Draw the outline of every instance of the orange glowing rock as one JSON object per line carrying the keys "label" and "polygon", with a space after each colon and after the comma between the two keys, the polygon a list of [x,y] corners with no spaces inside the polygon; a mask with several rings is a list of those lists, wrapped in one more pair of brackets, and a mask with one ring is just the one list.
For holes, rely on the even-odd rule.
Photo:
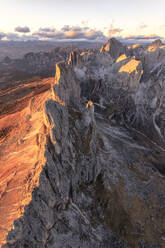
{"label": "orange glowing rock", "polygon": [[135,59],[131,59],[131,60],[120,68],[119,72],[128,72],[126,73],[130,74],[134,72],[137,74],[138,72],[138,67],[141,63],[141,62]]}
{"label": "orange glowing rock", "polygon": [[91,100],[87,102],[89,103],[86,104],[86,108],[90,108],[88,107],[93,106],[93,102]]}
{"label": "orange glowing rock", "polygon": [[132,48],[134,49],[137,48],[142,46],[139,44],[136,44],[132,45]]}
{"label": "orange glowing rock", "polygon": [[45,152],[46,137],[48,130],[44,122],[43,116],[44,112],[45,101],[51,98],[51,85],[53,82],[53,78],[41,80],[26,83],[19,82],[15,87],[11,88],[10,87],[6,90],[1,90],[0,97],[0,102],[1,106],[0,111],[0,246],[5,242],[5,238],[8,232],[12,227],[14,220],[21,216],[24,210],[24,206],[30,202],[33,189],[38,185],[39,175],[45,163],[44,150]]}
{"label": "orange glowing rock", "polygon": [[124,60],[128,58],[126,55],[127,54],[123,54],[116,60],[116,64],[117,63]]}

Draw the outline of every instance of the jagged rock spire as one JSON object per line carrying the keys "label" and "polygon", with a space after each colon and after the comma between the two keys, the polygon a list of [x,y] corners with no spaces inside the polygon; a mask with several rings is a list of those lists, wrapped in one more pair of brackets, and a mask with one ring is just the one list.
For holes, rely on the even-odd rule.
{"label": "jagged rock spire", "polygon": [[70,54],[70,56],[68,62],[69,65],[76,66],[78,63],[79,59],[79,55],[76,51],[72,51]]}
{"label": "jagged rock spire", "polygon": [[100,52],[106,51],[107,52],[115,59],[117,59],[121,54],[125,53],[127,49],[126,50],[126,46],[124,46],[121,42],[114,38],[111,38],[106,44],[101,47]]}

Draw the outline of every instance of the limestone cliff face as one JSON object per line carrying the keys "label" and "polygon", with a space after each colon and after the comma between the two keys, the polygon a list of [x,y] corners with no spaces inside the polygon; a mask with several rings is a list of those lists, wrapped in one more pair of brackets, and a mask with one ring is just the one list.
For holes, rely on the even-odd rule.
{"label": "limestone cliff face", "polygon": [[50,97],[50,88],[52,80],[52,78],[48,79],[31,82],[24,84],[23,83],[19,84],[13,88],[9,88],[6,90],[1,90],[0,100],[1,104],[0,115],[0,244],[4,243],[7,233],[11,228],[13,224],[13,221],[22,215],[24,210],[24,206],[30,202],[33,189],[38,185],[39,176],[46,160],[44,156],[46,140],[46,135],[48,131],[45,125],[43,116],[45,103]]}
{"label": "limestone cliff face", "polygon": [[[165,186],[164,176],[165,170],[164,164],[165,158],[165,115],[164,111],[165,101],[164,60],[164,48],[158,48],[153,52],[150,66],[146,67],[146,61],[151,53],[144,47],[139,56],[129,54],[122,59],[114,59],[109,53],[97,51],[80,54],[72,53],[68,63],[58,63],[56,67],[56,74],[54,82],[51,88],[51,99],[45,102],[44,120],[46,140],[45,153],[45,164],[40,175],[38,187],[33,190],[31,203],[27,205],[21,218],[15,220],[13,229],[8,234],[6,244],[2,247],[9,248],[19,248],[23,247],[48,248],[79,248],[106,247],[117,248],[165,248],[165,214],[164,210],[165,198],[164,190]],[[160,73],[154,68],[157,61],[157,50],[159,50],[162,67]]]}

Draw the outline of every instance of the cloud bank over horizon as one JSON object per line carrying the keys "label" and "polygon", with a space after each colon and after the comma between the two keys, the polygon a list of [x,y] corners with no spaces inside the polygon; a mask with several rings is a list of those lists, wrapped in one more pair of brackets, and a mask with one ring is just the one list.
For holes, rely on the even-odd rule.
{"label": "cloud bank over horizon", "polygon": [[106,38],[102,31],[98,30],[92,29],[88,27],[73,26],[65,25],[59,30],[51,28],[41,28],[37,31],[32,33],[32,34],[36,39],[43,40],[43,39],[48,40],[80,40],[99,41],[103,40]]}
{"label": "cloud bank over horizon", "polygon": [[[78,41],[101,42],[105,42],[109,39],[113,37],[115,37],[121,41],[127,43],[143,43],[152,42],[153,40],[160,39],[165,42],[165,38],[161,36],[156,34],[146,35],[130,35],[126,36],[122,35],[122,34],[124,30],[123,29],[119,27],[115,27],[111,26],[110,28],[106,28],[106,31],[102,32],[104,31],[97,29],[93,29],[87,26],[75,26],[65,25],[60,29],[58,29],[50,27],[41,27],[37,30],[33,32],[32,32],[30,27],[26,26],[23,27],[19,26],[16,27],[13,32],[5,33],[7,32],[0,32],[0,40],[5,41],[12,41],[10,40],[17,41],[53,41]],[[142,24],[138,27],[142,30],[146,28],[147,26],[146,24]]]}
{"label": "cloud bank over horizon", "polygon": [[134,42],[134,38],[126,40],[126,37],[135,36],[142,36],[136,40],[142,42],[149,42],[154,39],[142,38],[154,35],[159,37],[165,40],[165,22],[164,18],[165,0],[155,0],[137,0],[133,1],[129,0],[115,0],[117,1],[109,0],[87,0],[81,1],[73,0],[69,1],[63,0],[59,1],[53,0],[0,0],[0,7],[1,12],[0,19],[1,26],[0,24],[1,39],[6,40],[36,40],[65,41],[78,41],[85,40],[91,42],[96,42],[105,41],[111,37],[115,37],[123,39],[127,42]]}

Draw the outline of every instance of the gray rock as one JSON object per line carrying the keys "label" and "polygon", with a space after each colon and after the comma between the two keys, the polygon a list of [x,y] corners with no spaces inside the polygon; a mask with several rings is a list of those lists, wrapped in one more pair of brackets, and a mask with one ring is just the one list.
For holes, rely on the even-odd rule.
{"label": "gray rock", "polygon": [[127,49],[126,46],[124,46],[121,42],[114,38],[111,38],[107,43],[105,46],[104,44],[100,50],[100,52],[106,51],[107,52],[111,55],[112,58],[117,59],[120,55],[125,53]]}
{"label": "gray rock", "polygon": [[[142,75],[148,68],[153,67],[158,59],[157,55],[151,55],[151,60],[147,69],[144,63],[144,57],[149,59],[149,53],[144,50],[143,60],[138,60],[132,56],[128,60],[115,63],[109,54],[96,52],[80,55],[82,62],[77,64],[76,59],[71,56],[71,62],[58,64],[57,72],[53,89],[54,98],[46,103],[45,111],[50,127],[45,155],[47,161],[40,177],[40,184],[33,192],[32,201],[25,209],[24,216],[15,222],[15,229],[10,232],[7,238],[7,243],[4,247],[10,247],[17,248],[22,247],[73,248],[90,248],[94,247],[111,248],[124,248],[128,247],[137,248],[164,248],[165,220],[165,196],[164,192],[165,184],[164,178],[165,172],[164,162],[165,158],[165,83],[162,71],[156,78],[149,74],[149,79],[144,81]],[[161,63],[164,64],[164,50],[160,50],[161,58]],[[120,48],[116,56],[120,55]]]}

